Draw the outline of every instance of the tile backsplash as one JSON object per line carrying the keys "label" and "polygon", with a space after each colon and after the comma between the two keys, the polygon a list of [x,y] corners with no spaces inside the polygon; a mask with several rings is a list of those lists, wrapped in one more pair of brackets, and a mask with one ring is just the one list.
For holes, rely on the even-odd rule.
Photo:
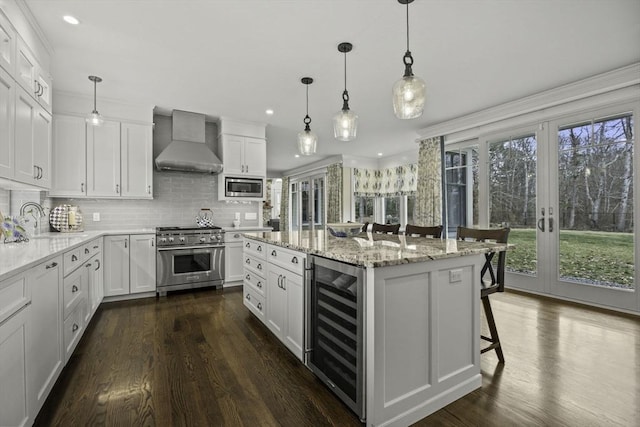
{"label": "tile backsplash", "polygon": [[0,188],[0,212],[1,212],[5,215],[9,215],[10,213],[10,192],[9,190],[5,190]]}
{"label": "tile backsplash", "polygon": [[[154,171],[154,200],[84,199],[66,199],[58,198],[50,199],[50,205],[54,207],[63,204],[78,205],[84,218],[85,230],[99,229],[146,228],[161,226],[188,226],[195,225],[195,217],[202,208],[212,209],[215,224],[221,226],[232,226],[236,211],[241,215],[241,226],[258,226],[258,214],[261,202],[226,202],[217,200],[217,175],[180,172],[162,172]],[[245,219],[245,213],[256,213],[256,219],[249,220]],[[93,221],[93,213],[100,213],[100,222]]]}

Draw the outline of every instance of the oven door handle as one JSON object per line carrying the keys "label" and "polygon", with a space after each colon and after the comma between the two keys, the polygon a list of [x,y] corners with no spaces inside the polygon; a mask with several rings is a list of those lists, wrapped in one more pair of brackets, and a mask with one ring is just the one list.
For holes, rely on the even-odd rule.
{"label": "oven door handle", "polygon": [[221,249],[226,247],[224,245],[220,245],[210,246],[206,245],[208,246],[177,246],[157,248],[158,251],[181,250],[182,249],[214,249],[216,248]]}

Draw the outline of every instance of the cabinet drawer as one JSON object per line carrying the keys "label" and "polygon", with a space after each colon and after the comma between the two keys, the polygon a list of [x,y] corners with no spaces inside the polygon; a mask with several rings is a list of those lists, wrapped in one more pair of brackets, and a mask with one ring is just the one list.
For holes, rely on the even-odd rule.
{"label": "cabinet drawer", "polygon": [[84,270],[78,270],[63,280],[63,308],[64,306],[63,318],[67,318],[78,304],[82,298],[86,297],[87,291],[85,288],[86,285],[84,281]]}
{"label": "cabinet drawer", "polygon": [[86,261],[93,257],[102,250],[102,239],[98,238],[82,246],[81,253],[83,261]]}
{"label": "cabinet drawer", "polygon": [[245,269],[244,274],[244,282],[245,286],[251,286],[253,292],[258,294],[264,297],[264,290],[266,283],[265,278],[252,272],[251,270]]}
{"label": "cabinet drawer", "polygon": [[226,233],[225,231],[225,243],[237,242],[241,242],[245,239],[244,238],[242,234],[243,233],[231,231],[227,231]]}
{"label": "cabinet drawer", "polygon": [[243,291],[244,295],[243,300],[245,306],[259,319],[264,323],[265,321],[265,312],[266,310],[264,297],[254,293],[251,287],[245,285]]}
{"label": "cabinet drawer", "polygon": [[244,268],[246,272],[248,270],[259,276],[265,277],[266,273],[266,260],[262,259],[249,255],[245,252],[243,257],[244,261]]}
{"label": "cabinet drawer", "polygon": [[0,282],[0,324],[31,301],[31,294],[29,284],[24,274],[19,275]]}
{"label": "cabinet drawer", "polygon": [[267,259],[269,263],[277,265],[299,275],[303,275],[305,266],[306,254],[277,246],[269,245],[267,251]]}
{"label": "cabinet drawer", "polygon": [[77,305],[74,311],[64,320],[63,327],[64,350],[65,352],[65,362],[67,361],[75,348],[81,337],[84,329],[83,317],[85,306],[84,300],[83,303]]}
{"label": "cabinet drawer", "polygon": [[254,240],[248,239],[244,239],[244,252],[249,254],[257,258],[266,259],[266,252],[267,244]]}
{"label": "cabinet drawer", "polygon": [[81,265],[83,261],[82,252],[83,252],[82,247],[79,247],[69,251],[65,252],[63,256],[63,261],[64,275],[65,277],[75,270],[75,269]]}

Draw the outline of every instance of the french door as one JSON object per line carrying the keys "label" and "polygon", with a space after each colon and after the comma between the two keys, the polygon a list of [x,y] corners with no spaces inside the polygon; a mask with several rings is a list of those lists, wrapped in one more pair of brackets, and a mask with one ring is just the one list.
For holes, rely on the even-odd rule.
{"label": "french door", "polygon": [[509,242],[516,246],[507,256],[507,286],[613,308],[638,311],[640,306],[636,272],[638,235],[634,226],[639,217],[634,208],[634,184],[639,181],[637,175],[639,156],[634,150],[637,111],[631,105],[569,117],[506,133],[490,135],[479,140],[475,147],[478,153],[478,200],[474,202],[478,207],[478,226],[510,226]]}
{"label": "french door", "polygon": [[326,199],[325,192],[325,175],[317,175],[313,176],[300,178],[291,183],[291,231],[298,231],[323,228],[326,221],[325,203]]}

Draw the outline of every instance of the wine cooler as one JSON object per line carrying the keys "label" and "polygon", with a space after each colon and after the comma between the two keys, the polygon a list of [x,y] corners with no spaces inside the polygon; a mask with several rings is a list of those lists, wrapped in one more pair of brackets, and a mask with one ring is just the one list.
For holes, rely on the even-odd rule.
{"label": "wine cooler", "polygon": [[309,275],[308,289],[306,294],[308,298],[307,318],[307,364],[316,375],[364,421],[365,414],[364,348],[363,311],[364,303],[363,286],[364,268],[314,256],[311,259],[311,271]]}

